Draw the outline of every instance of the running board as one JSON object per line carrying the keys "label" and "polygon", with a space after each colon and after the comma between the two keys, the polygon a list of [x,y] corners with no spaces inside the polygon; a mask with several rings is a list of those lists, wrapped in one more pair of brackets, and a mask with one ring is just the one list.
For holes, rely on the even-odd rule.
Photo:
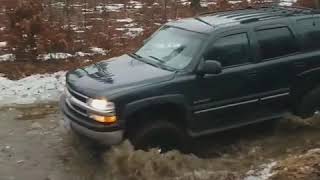
{"label": "running board", "polygon": [[220,132],[237,128],[244,126],[261,122],[266,121],[279,119],[285,117],[288,113],[287,111],[286,113],[276,114],[278,115],[273,115],[268,117],[256,119],[256,120],[243,123],[233,125],[226,127],[220,128],[216,128],[203,131],[199,132],[193,132],[191,129],[187,130],[188,134],[192,137],[198,137],[202,136],[216,133]]}

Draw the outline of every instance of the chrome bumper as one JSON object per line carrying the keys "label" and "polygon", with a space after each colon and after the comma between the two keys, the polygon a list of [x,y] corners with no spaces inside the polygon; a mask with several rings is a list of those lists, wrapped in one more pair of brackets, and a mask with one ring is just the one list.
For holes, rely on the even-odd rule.
{"label": "chrome bumper", "polygon": [[121,143],[123,140],[123,130],[119,130],[108,132],[100,132],[92,130],[89,129],[74,122],[68,118],[69,117],[64,116],[64,120],[66,124],[70,125],[70,128],[80,134],[97,141],[102,144],[107,145],[115,145]]}

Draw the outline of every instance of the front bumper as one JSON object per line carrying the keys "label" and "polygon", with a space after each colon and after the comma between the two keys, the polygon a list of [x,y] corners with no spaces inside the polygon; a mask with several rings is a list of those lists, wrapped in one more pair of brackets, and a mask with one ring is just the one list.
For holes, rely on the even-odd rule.
{"label": "front bumper", "polygon": [[74,112],[70,109],[66,103],[66,97],[62,94],[60,101],[60,107],[62,112],[63,112],[65,123],[70,125],[71,129],[87,137],[97,141],[105,145],[113,145],[121,143],[123,140],[124,135],[124,131],[117,125],[110,126],[101,124],[102,123],[94,122],[93,120],[83,117],[80,115]]}

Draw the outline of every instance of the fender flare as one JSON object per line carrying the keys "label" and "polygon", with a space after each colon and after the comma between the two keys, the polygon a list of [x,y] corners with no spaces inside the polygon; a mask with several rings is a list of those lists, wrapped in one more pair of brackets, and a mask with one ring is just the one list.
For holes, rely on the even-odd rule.
{"label": "fender flare", "polygon": [[[293,97],[297,96],[299,97],[304,93],[315,87],[316,85],[320,85],[320,66],[316,68],[310,69],[301,73],[297,75],[293,82],[291,89],[293,94]],[[317,84],[318,82],[319,84]]]}
{"label": "fender flare", "polygon": [[152,106],[160,105],[165,104],[171,104],[176,105],[181,108],[182,108],[183,111],[185,111],[185,117],[188,119],[190,116],[190,109],[186,101],[184,96],[180,94],[172,94],[170,95],[166,95],[151,97],[139,100],[129,103],[125,106],[123,115],[124,119],[126,119],[135,113],[142,109]]}
{"label": "fender flare", "polygon": [[319,75],[320,75],[320,67],[318,67],[316,68],[310,69],[299,74],[296,76],[300,79],[301,78],[305,78],[307,76],[315,76],[320,77],[320,76],[316,76]]}

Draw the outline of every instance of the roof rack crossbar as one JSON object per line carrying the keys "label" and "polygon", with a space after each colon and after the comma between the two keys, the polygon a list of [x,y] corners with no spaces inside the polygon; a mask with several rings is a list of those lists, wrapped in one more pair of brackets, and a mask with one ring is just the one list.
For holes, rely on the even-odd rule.
{"label": "roof rack crossbar", "polygon": [[250,7],[235,9],[221,10],[215,11],[211,11],[200,13],[199,16],[203,15],[207,15],[211,14],[213,15],[219,13],[226,13],[231,12],[236,10],[238,11],[251,10],[255,9],[253,7],[249,6]]}
{"label": "roof rack crossbar", "polygon": [[214,26],[206,21],[205,21],[202,19],[198,17],[195,17],[195,19],[203,23],[212,27],[214,27]]}
{"label": "roof rack crossbar", "polygon": [[234,19],[237,20],[244,20],[244,21],[248,19],[255,18],[259,18],[261,19],[266,17],[270,18],[268,17],[281,17],[293,15],[293,12],[285,11],[274,11],[276,12],[269,13],[265,13],[253,16],[248,16],[238,17]]}

